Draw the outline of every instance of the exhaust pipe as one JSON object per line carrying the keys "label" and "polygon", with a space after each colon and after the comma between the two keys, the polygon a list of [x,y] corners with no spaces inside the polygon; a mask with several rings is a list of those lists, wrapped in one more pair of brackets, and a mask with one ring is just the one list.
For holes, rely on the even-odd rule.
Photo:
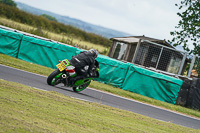
{"label": "exhaust pipe", "polygon": [[66,74],[63,74],[62,77],[63,78],[65,79],[67,76]]}

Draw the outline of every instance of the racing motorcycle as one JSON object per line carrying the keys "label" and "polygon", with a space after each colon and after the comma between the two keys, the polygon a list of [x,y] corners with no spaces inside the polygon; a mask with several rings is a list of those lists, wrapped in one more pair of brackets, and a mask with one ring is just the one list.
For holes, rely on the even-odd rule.
{"label": "racing motorcycle", "polygon": [[[95,66],[92,70],[92,76],[88,76],[84,79],[81,79],[76,81],[72,84],[70,84],[69,79],[77,76],[77,73],[75,71],[75,67],[70,64],[69,60],[65,59],[61,61],[58,62],[60,63],[55,66],[59,69],[54,70],[48,77],[47,80],[47,84],[53,86],[57,85],[61,83],[68,87],[72,87],[73,91],[75,92],[79,92],[87,88],[89,85],[92,79],[100,77],[99,76],[99,64],[96,60],[95,62]],[[85,66],[85,68],[81,70],[83,71],[87,71],[89,67],[90,66]]]}

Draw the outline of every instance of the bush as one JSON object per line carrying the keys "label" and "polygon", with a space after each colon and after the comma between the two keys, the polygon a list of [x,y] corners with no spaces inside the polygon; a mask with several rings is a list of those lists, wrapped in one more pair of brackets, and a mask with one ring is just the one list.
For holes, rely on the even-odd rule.
{"label": "bush", "polygon": [[51,21],[44,17],[31,14],[18,9],[19,8],[17,8],[0,3],[0,16],[2,16],[15,21],[33,26],[37,28],[39,28],[53,32],[60,34],[61,34],[65,33],[66,35],[71,37],[72,36],[81,39],[81,40],[90,42],[95,44],[99,44],[105,46],[105,47],[109,47],[111,43],[109,39],[103,37],[92,33],[88,33],[82,30],[72,26],[63,24],[64,23],[59,23],[55,21]]}

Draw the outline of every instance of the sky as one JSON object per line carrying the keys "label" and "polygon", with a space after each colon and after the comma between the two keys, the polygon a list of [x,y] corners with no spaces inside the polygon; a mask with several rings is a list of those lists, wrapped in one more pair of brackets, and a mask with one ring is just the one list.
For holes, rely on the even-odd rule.
{"label": "sky", "polygon": [[74,18],[97,25],[109,28],[128,33],[134,36],[139,36],[143,35],[154,38],[164,40],[164,39],[169,40],[173,39],[170,33],[172,31],[174,31],[180,19],[177,14],[179,11],[175,4],[179,4],[181,0],[15,0],[13,1],[21,2],[34,7],[45,10],[65,16],[68,16]]}

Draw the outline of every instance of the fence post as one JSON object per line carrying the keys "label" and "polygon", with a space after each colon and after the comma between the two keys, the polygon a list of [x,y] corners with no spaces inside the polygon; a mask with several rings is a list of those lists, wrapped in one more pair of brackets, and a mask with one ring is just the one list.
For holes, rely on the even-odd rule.
{"label": "fence post", "polygon": [[185,51],[183,58],[181,62],[181,65],[179,69],[178,75],[181,75],[182,70],[184,65],[187,54]]}
{"label": "fence post", "polygon": [[191,73],[192,70],[196,59],[196,55],[194,55],[192,61],[190,65],[189,71],[187,77],[190,77]]}
{"label": "fence post", "polygon": [[163,47],[162,47],[160,52],[158,60],[156,65],[156,69],[157,69],[161,55],[162,55]]}
{"label": "fence post", "polygon": [[16,58],[18,58],[20,53],[20,49],[21,45],[24,35],[22,35],[22,39],[21,37],[20,41],[17,52]]}
{"label": "fence post", "polygon": [[134,57],[132,62],[134,63],[136,59],[137,54],[139,50],[141,42],[141,38],[137,44],[135,52],[133,57]]}

